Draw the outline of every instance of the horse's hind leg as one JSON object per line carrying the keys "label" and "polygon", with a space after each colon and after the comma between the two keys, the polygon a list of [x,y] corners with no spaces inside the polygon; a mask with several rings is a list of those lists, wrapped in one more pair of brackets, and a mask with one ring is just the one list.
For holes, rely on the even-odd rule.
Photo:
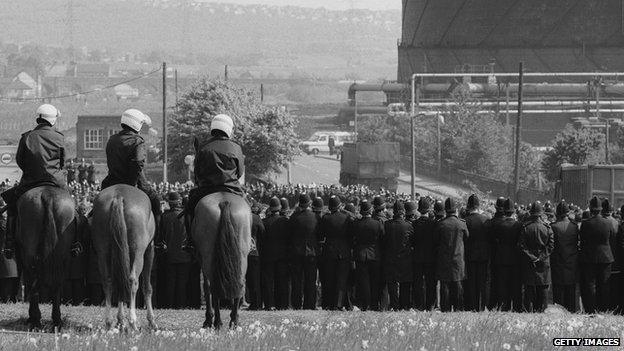
{"label": "horse's hind leg", "polygon": [[102,278],[102,287],[104,295],[105,305],[105,325],[108,330],[112,327],[112,318],[111,314],[112,304],[112,279],[105,257],[98,257],[98,263],[100,270],[100,275]]}
{"label": "horse's hind leg", "polygon": [[[130,326],[134,331],[138,331],[137,319],[136,310],[136,298],[139,285],[138,278],[138,272],[135,266],[131,273],[130,279],[131,283],[131,286],[129,312],[129,320]],[[149,275],[146,279],[149,280]]]}
{"label": "horse's hind leg", "polygon": [[29,317],[28,322],[30,330],[42,330],[41,319],[41,313],[39,308],[39,304],[40,292],[39,294],[40,285],[38,282],[36,276],[33,280],[32,276],[32,272],[26,276],[31,276],[27,279],[30,292],[29,293]]}
{"label": "horse's hind leg", "polygon": [[235,328],[238,326],[238,314],[241,298],[236,298],[232,300],[232,307],[230,315],[230,323],[229,325],[230,329]]}
{"label": "horse's hind leg", "polygon": [[203,325],[203,328],[212,328],[213,322],[213,311],[212,298],[210,288],[210,284],[208,279],[207,274],[204,274],[204,284],[203,286],[204,290],[204,294],[206,302],[206,311],[205,316],[206,318]]}
{"label": "horse's hind leg", "polygon": [[120,293],[118,304],[117,323],[119,330],[121,331],[125,330],[125,324],[124,315],[125,313],[124,309],[125,305],[121,298],[121,294]]}
{"label": "horse's hind leg", "polygon": [[152,242],[148,247],[145,253],[144,258],[144,263],[143,272],[141,275],[143,295],[144,297],[147,313],[147,318],[149,327],[153,329],[157,329],[158,327],[154,319],[154,315],[152,303],[152,293],[153,291],[150,278],[152,269],[154,254],[154,246]]}
{"label": "horse's hind leg", "polygon": [[60,330],[62,323],[60,308],[61,298],[61,289],[60,285],[58,285],[54,287],[53,295],[52,312],[52,316],[53,326],[57,328]]}
{"label": "horse's hind leg", "polygon": [[212,291],[212,301],[214,309],[214,326],[215,330],[219,330],[223,323],[222,322],[220,314],[220,303],[219,294],[215,292],[217,291]]}

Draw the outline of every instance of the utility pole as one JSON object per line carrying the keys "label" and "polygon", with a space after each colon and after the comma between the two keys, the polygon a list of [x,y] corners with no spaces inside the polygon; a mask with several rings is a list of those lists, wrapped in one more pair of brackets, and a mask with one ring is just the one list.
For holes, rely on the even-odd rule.
{"label": "utility pole", "polygon": [[521,138],[522,116],[523,85],[523,64],[522,60],[519,64],[518,93],[517,119],[516,123],[515,138],[515,146],[514,169],[514,192],[515,202],[519,201],[520,180],[519,173],[520,152]]}
{"label": "utility pole", "polygon": [[227,81],[228,81],[228,65],[225,65],[224,72],[224,80]]}
{"label": "utility pole", "polygon": [[260,87],[260,93],[261,103],[264,103],[264,86],[261,82]]}
{"label": "utility pole", "polygon": [[178,73],[176,68],[174,71],[175,93],[175,97],[176,111],[177,113],[178,97],[178,91],[179,93],[178,86]]}
{"label": "utility pole", "polygon": [[415,78],[416,77],[412,76],[411,81],[411,108],[410,123],[411,131],[410,129],[411,149],[411,177],[410,181],[411,193],[411,197],[412,201],[416,201],[415,196],[415,173],[416,169],[415,160],[415,120],[417,113],[417,102],[418,94],[416,90]]}
{"label": "utility pole", "polygon": [[166,84],[167,68],[166,62],[163,62],[162,67],[162,146],[163,168],[163,182],[167,183],[168,179],[167,168],[168,153],[167,146],[168,148],[167,137],[167,127],[166,104],[166,96],[167,88]]}

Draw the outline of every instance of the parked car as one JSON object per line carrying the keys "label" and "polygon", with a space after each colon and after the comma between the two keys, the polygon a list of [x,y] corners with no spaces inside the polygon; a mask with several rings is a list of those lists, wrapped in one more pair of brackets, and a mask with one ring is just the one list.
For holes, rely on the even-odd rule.
{"label": "parked car", "polygon": [[300,143],[300,148],[306,153],[316,155],[320,153],[327,153],[331,155],[335,154],[339,155],[344,143],[353,141],[353,133],[336,131],[324,131],[320,132],[316,132],[307,140]]}

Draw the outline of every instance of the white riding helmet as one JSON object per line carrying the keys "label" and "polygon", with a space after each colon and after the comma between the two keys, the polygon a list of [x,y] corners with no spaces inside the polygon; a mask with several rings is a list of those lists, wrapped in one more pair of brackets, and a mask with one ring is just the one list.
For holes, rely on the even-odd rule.
{"label": "white riding helmet", "polygon": [[210,128],[212,133],[213,130],[219,130],[223,132],[230,138],[231,138],[233,130],[234,124],[232,118],[229,116],[224,114],[220,114],[215,116],[212,120]]}
{"label": "white riding helmet", "polygon": [[129,109],[124,111],[121,117],[121,124],[127,126],[137,132],[140,132],[143,124],[148,124],[146,125],[151,126],[151,121],[150,117],[140,111],[136,109]]}
{"label": "white riding helmet", "polygon": [[58,117],[60,117],[60,113],[57,108],[50,104],[44,104],[40,106],[39,106],[37,110],[36,111],[36,117],[39,118],[43,119],[47,121],[53,126],[55,125]]}

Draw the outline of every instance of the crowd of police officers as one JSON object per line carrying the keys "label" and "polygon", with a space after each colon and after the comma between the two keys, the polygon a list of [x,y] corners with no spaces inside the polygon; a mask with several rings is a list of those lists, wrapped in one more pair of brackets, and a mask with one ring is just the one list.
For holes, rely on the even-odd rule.
{"label": "crowd of police officers", "polygon": [[[266,205],[253,201],[253,246],[248,258],[246,298],[252,310],[314,309],[345,310],[431,310],[439,307],[441,311],[499,309],[505,311],[542,312],[549,302],[554,302],[573,312],[581,310],[590,313],[608,311],[620,312],[622,289],[619,258],[624,247],[623,230],[608,200],[592,198],[586,211],[573,210],[564,202],[555,205],[537,202],[523,208],[504,198],[497,199],[493,216],[482,210],[478,196],[472,194],[462,208],[451,198],[442,201],[423,197],[416,203],[395,198],[386,200],[381,195],[368,200],[332,195],[325,204],[322,198],[301,193],[293,209],[286,198],[271,197]],[[155,287],[155,305],[161,308],[197,308],[201,307],[200,270],[196,254],[185,246],[187,235],[181,214],[185,197],[174,191],[166,195],[167,206],[161,218],[155,241],[157,255],[152,276]],[[86,217],[87,207],[79,205],[79,225],[84,249],[74,253],[63,290],[65,303],[98,305],[102,303],[102,291],[94,252],[91,247]],[[0,257],[0,298],[4,301],[16,301],[19,276],[14,262]]]}

